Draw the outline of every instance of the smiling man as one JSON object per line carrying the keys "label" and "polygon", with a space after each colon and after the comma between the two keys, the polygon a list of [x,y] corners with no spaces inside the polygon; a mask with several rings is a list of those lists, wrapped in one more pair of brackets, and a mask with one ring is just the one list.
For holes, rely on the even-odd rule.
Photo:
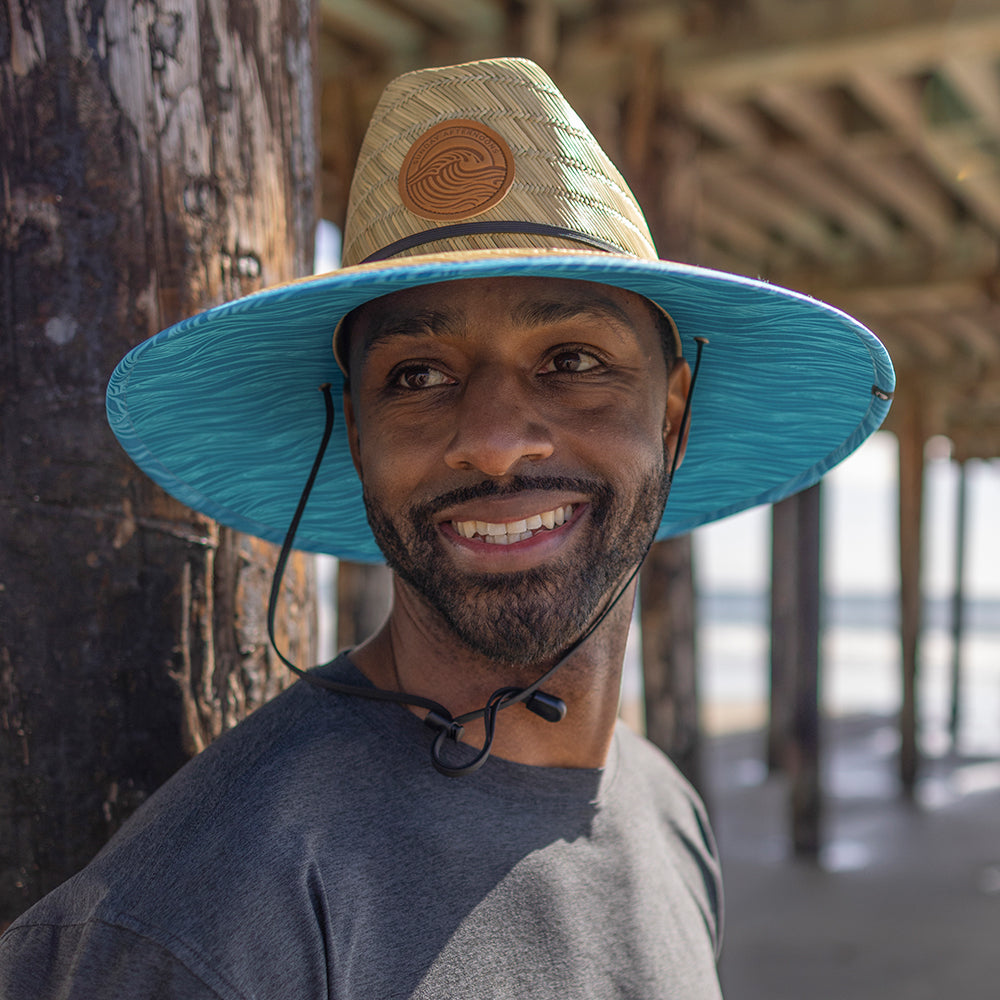
{"label": "smiling man", "polygon": [[[879,426],[893,389],[892,368],[878,340],[846,315],[802,296],[745,279],[658,260],[641,212],[623,180],[549,79],[533,63],[505,58],[408,74],[390,85],[376,110],[354,175],[342,270],[219,307],[150,339],[121,362],[108,389],[109,418],[123,445],[152,477],[185,502],[231,526],[283,543],[271,609],[290,546],[390,563],[395,600],[385,625],[363,644],[310,671],[295,685],[188,764],[135,815],[91,865],[23,916],[0,941],[0,992],[6,998],[602,998],[716,998],[722,893],[713,842],[700,801],[662,754],[616,721],[621,672],[639,566],[653,541],[810,485]],[[686,358],[711,340],[697,384]]]}
{"label": "smiling man", "polygon": [[352,376],[344,413],[373,533],[395,575],[393,611],[383,630],[351,655],[355,662],[381,688],[395,685],[465,711],[486,703],[499,680],[524,687],[559,659],[628,585],[628,599],[619,601],[600,632],[579,648],[554,685],[573,709],[565,724],[553,728],[525,710],[511,715],[498,735],[494,751],[529,764],[596,767],[605,761],[616,714],[621,665],[631,612],[634,571],[650,546],[662,516],[689,382],[688,363],[674,356],[672,335],[664,343],[655,309],[633,292],[597,284],[526,277],[467,280],[445,289],[435,284],[397,293],[362,307],[351,317],[349,349],[342,345]]}

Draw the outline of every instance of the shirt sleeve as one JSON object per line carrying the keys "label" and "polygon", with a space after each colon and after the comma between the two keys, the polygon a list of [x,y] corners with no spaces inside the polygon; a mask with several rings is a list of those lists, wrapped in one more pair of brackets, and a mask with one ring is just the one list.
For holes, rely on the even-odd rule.
{"label": "shirt sleeve", "polygon": [[211,987],[167,948],[130,929],[99,920],[63,926],[39,923],[16,923],[0,939],[0,996],[7,1000],[177,1000],[244,1000],[236,991]]}

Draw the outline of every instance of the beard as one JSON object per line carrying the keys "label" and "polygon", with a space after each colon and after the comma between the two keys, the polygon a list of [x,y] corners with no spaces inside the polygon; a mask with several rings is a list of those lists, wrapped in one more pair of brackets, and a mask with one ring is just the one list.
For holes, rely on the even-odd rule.
{"label": "beard", "polygon": [[[631,504],[625,505],[612,486],[603,480],[543,477],[515,477],[502,483],[488,480],[409,507],[395,521],[366,489],[364,497],[369,525],[391,569],[422,596],[466,647],[501,665],[528,665],[550,662],[576,642],[614,596],[612,592],[643,559],[658,529],[669,490],[669,475],[663,458],[638,484]],[[533,490],[564,491],[589,496],[589,539],[579,539],[572,551],[527,571],[476,574],[458,571],[444,553],[433,515],[446,507],[483,498],[527,493]]]}

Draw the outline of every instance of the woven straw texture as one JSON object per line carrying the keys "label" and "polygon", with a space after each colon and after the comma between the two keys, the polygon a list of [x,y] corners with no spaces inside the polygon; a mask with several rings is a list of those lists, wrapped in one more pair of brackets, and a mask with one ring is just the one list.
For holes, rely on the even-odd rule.
{"label": "woven straw texture", "polygon": [[[508,193],[497,205],[475,216],[477,222],[496,220],[542,220],[597,237],[641,258],[656,259],[657,254],[642,212],[623,178],[583,123],[550,80],[534,63],[519,59],[503,59],[407,73],[390,84],[377,105],[361,151],[351,190],[343,253],[344,266],[361,263],[374,252],[406,236],[444,225],[412,214],[401,201],[398,179],[405,157],[415,142],[433,126],[456,119],[478,121],[497,133],[507,144],[514,158],[514,180]],[[408,253],[523,247],[581,249],[580,243],[527,234],[474,235],[421,246]]]}

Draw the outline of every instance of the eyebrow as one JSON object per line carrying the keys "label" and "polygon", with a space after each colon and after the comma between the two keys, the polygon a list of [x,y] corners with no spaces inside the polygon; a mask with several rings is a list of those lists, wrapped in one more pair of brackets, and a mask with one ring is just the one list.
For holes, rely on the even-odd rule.
{"label": "eyebrow", "polygon": [[430,335],[461,335],[460,325],[453,311],[425,309],[415,312],[410,310],[391,312],[378,321],[365,339],[362,351],[362,360],[365,360],[374,348],[388,341],[401,338],[412,338]]}
{"label": "eyebrow", "polygon": [[[426,309],[418,311],[402,310],[388,313],[380,319],[365,339],[362,354],[363,362],[377,346],[392,340],[411,337],[446,336],[461,338],[464,334],[463,315],[459,312],[447,309]],[[632,328],[633,321],[626,311],[610,298],[595,296],[575,300],[535,300],[522,303],[513,310],[511,317],[514,322],[532,328],[589,317],[611,321]]]}
{"label": "eyebrow", "polygon": [[532,327],[567,321],[590,316],[601,319],[610,320],[632,327],[633,321],[626,311],[610,298],[595,296],[575,301],[558,300],[525,302],[515,310],[512,319],[527,326]]}

